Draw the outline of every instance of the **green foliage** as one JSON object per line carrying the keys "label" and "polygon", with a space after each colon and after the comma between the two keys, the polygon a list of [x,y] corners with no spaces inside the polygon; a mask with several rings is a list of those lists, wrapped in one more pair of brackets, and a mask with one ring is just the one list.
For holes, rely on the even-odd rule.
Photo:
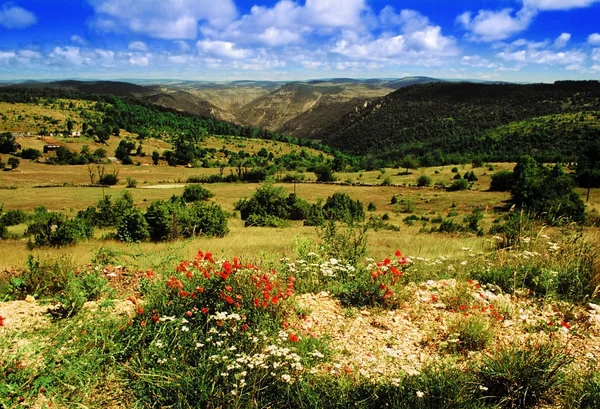
{"label": "green foliage", "polygon": [[118,178],[118,174],[115,170],[115,172],[103,175],[99,178],[98,183],[101,185],[108,186],[112,186],[117,184],[119,179]]}
{"label": "green foliage", "polygon": [[123,162],[131,162],[130,156],[132,152],[136,147],[135,141],[124,139],[120,141],[120,142],[115,151],[115,157],[119,160]]}
{"label": "green foliage", "polygon": [[504,408],[525,408],[532,407],[549,398],[549,393],[562,383],[561,371],[572,361],[560,347],[550,344],[536,344],[530,342],[523,347],[513,346],[496,351],[493,355],[485,355],[478,373],[479,381],[482,387],[486,388],[484,400]]}
{"label": "green foliage", "polygon": [[3,213],[0,205],[0,223],[6,226],[12,226],[21,224],[27,221],[29,217],[25,212],[19,209],[13,209],[9,210]]}
{"label": "green foliage", "polygon": [[59,318],[70,318],[77,314],[83,307],[86,302],[99,300],[104,296],[112,295],[113,291],[110,286],[107,278],[95,271],[88,271],[78,274],[68,273],[64,287],[55,297],[59,304],[50,310],[51,314]]}
{"label": "green foliage", "polygon": [[336,222],[330,219],[323,226],[318,229],[318,234],[320,241],[320,253],[327,258],[334,258],[350,264],[356,266],[360,259],[366,255],[368,237],[367,236],[368,227],[352,224],[347,224],[343,226],[339,226]]}
{"label": "green foliage", "polygon": [[409,156],[404,157],[400,162],[398,167],[406,169],[405,172],[407,174],[409,173],[409,169],[418,169],[419,167],[419,163],[414,157],[409,155]]}
{"label": "green foliage", "polygon": [[183,200],[176,199],[168,202],[162,201],[155,201],[149,206],[145,215],[151,240],[156,241],[169,241],[184,238],[195,237],[200,235],[222,237],[227,234],[229,230],[227,226],[227,216],[220,206],[216,205],[210,205],[199,202],[195,202],[187,206]]}
{"label": "green foliage", "polygon": [[19,167],[20,163],[20,161],[19,159],[14,157],[10,157],[7,161],[7,165],[11,167],[13,170]]}
{"label": "green foliage", "polygon": [[461,173],[456,172],[458,173],[452,178],[455,180],[459,180],[463,178],[460,174]]}
{"label": "green foliage", "polygon": [[577,193],[573,191],[573,185],[571,177],[565,173],[560,166],[556,165],[552,169],[548,169],[530,157],[524,156],[517,164],[514,171],[514,184],[511,193],[511,200],[517,207],[530,209],[536,216],[544,219],[552,224],[560,224],[566,221],[584,222],[585,205]]}
{"label": "green foliage", "polygon": [[432,180],[429,176],[425,175],[421,175],[417,180],[417,186],[420,187],[428,187],[432,185]]}
{"label": "green foliage", "polygon": [[16,152],[17,149],[15,137],[9,132],[3,132],[5,133],[0,133],[0,153],[7,154]]}
{"label": "green foliage", "polygon": [[128,177],[126,178],[127,186],[125,187],[130,188],[136,188],[137,186],[137,180],[130,177]]}
{"label": "green foliage", "polygon": [[6,226],[0,218],[0,240],[5,239],[8,237],[8,230]]}
{"label": "green foliage", "polygon": [[33,236],[33,241],[29,242],[30,247],[41,247],[46,246],[59,247],[74,244],[82,240],[87,239],[93,236],[94,228],[84,220],[79,218],[69,219],[61,213],[49,212],[44,208],[37,208],[32,220],[25,234]]}
{"label": "green foliage", "polygon": [[254,227],[263,227],[282,228],[289,227],[290,225],[289,221],[272,215],[267,215],[251,214],[246,220],[244,225],[247,227],[253,226]]}
{"label": "green foliage", "polygon": [[502,170],[495,173],[491,176],[490,191],[494,191],[505,192],[511,191],[514,183],[514,172],[506,170]]}
{"label": "green foliage", "polygon": [[158,165],[160,160],[160,153],[157,151],[153,151],[152,154],[152,160],[154,165]]}
{"label": "green foliage", "polygon": [[482,236],[484,233],[479,223],[483,220],[484,216],[482,208],[476,207],[478,208],[474,208],[472,212],[464,218],[464,223],[466,223],[466,229],[472,233],[476,233]]}
{"label": "green foliage", "polygon": [[376,205],[372,202],[370,202],[367,207],[367,210],[371,212],[378,210],[376,209]]}
{"label": "green foliage", "polygon": [[126,242],[141,242],[146,240],[149,238],[150,234],[148,230],[148,224],[141,210],[136,208],[132,208],[125,213],[119,218],[117,228],[117,235],[120,240]]}
{"label": "green foliage", "polygon": [[214,194],[207,189],[202,186],[197,184],[192,184],[194,185],[189,185],[185,186],[184,191],[182,195],[183,199],[188,203],[198,201],[205,201],[214,196]]}
{"label": "green foliage", "polygon": [[590,371],[585,373],[577,372],[572,375],[571,382],[565,383],[564,388],[563,407],[566,409],[596,409],[600,400],[600,372],[596,371]]}
{"label": "green foliage", "polygon": [[320,165],[315,168],[314,171],[317,177],[317,182],[333,182],[337,180],[337,179],[332,169],[329,165]]}
{"label": "green foliage", "polygon": [[[254,215],[253,221],[252,225],[272,224],[271,222],[277,219],[282,220],[302,220],[306,218],[309,207],[307,202],[299,198],[294,194],[289,194],[286,198],[286,192],[284,188],[280,187],[276,187],[269,183],[260,187],[250,199],[242,199],[236,203],[235,209],[240,211],[241,220],[247,220]],[[283,225],[284,223],[276,222]]]}
{"label": "green foliage", "polygon": [[455,180],[448,188],[447,186],[447,191],[453,192],[454,191],[460,191],[467,190],[469,187],[469,183],[467,180],[461,179],[459,180]]}
{"label": "green foliage", "polygon": [[34,160],[39,158],[43,156],[41,152],[39,150],[32,148],[24,148],[20,153],[21,158],[24,159]]}
{"label": "green foliage", "polygon": [[365,220],[365,214],[363,204],[359,200],[353,201],[348,194],[338,192],[327,198],[326,202],[323,207],[323,209],[328,219],[342,221],[349,224],[357,222],[361,222]]}
{"label": "green foliage", "polygon": [[398,198],[395,194],[394,197],[393,195],[390,201],[390,205],[391,204],[393,205],[398,203]]}
{"label": "green foliage", "polygon": [[445,341],[445,348],[455,353],[461,353],[467,351],[477,351],[485,349],[490,344],[494,337],[494,330],[489,318],[481,314],[472,314],[465,317],[460,314],[448,324],[448,335]]}

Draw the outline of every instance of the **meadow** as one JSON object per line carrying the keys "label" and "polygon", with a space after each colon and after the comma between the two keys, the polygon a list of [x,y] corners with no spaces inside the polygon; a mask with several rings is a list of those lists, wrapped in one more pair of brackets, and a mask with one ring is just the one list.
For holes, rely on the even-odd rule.
{"label": "meadow", "polygon": [[[336,182],[317,183],[317,173],[297,170],[297,183],[281,183],[290,172],[276,171],[267,183],[187,183],[208,176],[236,174],[237,167],[168,166],[163,158],[154,166],[150,153],[172,148],[165,140],[143,139],[142,154],[134,156],[134,164],[51,165],[44,160],[22,160],[17,168],[0,172],[0,201],[3,213],[22,211],[31,219],[9,226],[0,250],[0,407],[177,408],[578,408],[596,408],[600,398],[600,232],[594,218],[600,208],[600,189],[592,189],[585,223],[546,223],[510,206],[511,192],[490,192],[491,175],[515,168],[515,163],[462,164],[412,169],[385,168],[371,171],[335,172]],[[42,205],[58,220],[70,219],[107,198],[131,197],[132,214],[145,218],[156,201],[179,206],[177,216],[184,220],[195,203],[180,203],[191,185],[211,191],[198,209],[220,206],[225,216],[228,232],[207,237],[193,233],[188,238],[163,241],[124,240],[115,226],[98,225],[90,236],[71,245],[52,247],[36,244],[26,233],[37,216],[30,216]],[[261,191],[280,192],[285,197],[293,193],[313,210],[337,194],[361,203],[365,220],[328,222],[316,227],[295,219],[274,227],[258,227],[244,220],[238,202]],[[275,157],[305,150],[312,157],[332,158],[320,152],[278,141],[210,136],[202,143],[213,150],[211,162],[227,151],[258,154],[263,148]],[[46,143],[59,143],[77,153],[86,145],[113,153],[123,138],[135,136],[124,131],[100,145],[87,138],[18,138],[23,148],[42,149]],[[33,130],[33,116],[17,103],[5,120],[9,126],[22,121]],[[101,169],[119,177],[115,186],[94,185],[89,174]],[[465,190],[451,192],[444,188],[471,171],[476,177]],[[429,177],[429,186],[417,187],[419,177]],[[41,105],[35,117],[51,114]],[[576,194],[585,199],[586,191],[577,188]],[[59,228],[48,223],[49,235]]]}

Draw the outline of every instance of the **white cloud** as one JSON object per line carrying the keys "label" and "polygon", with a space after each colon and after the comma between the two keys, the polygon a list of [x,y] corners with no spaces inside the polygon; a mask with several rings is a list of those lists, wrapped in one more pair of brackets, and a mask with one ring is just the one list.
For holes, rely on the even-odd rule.
{"label": "white cloud", "polygon": [[235,44],[230,42],[222,41],[216,41],[204,40],[202,41],[198,41],[197,44],[198,50],[202,53],[211,56],[219,58],[234,59],[241,59],[248,58],[251,54],[250,50],[237,48]]}
{"label": "white cloud", "polygon": [[139,51],[143,52],[148,51],[148,47],[146,43],[141,41],[133,41],[135,42],[130,42],[128,46],[129,50],[135,51]]}
{"label": "white cloud", "polygon": [[569,33],[562,33],[554,42],[554,47],[557,48],[563,48],[567,45],[571,38],[571,34]]}
{"label": "white cloud", "polygon": [[357,27],[361,25],[361,14],[369,9],[365,0],[306,0],[303,16],[310,25],[321,27]]}
{"label": "white cloud", "polygon": [[72,42],[81,45],[86,45],[87,43],[81,36],[77,35],[72,35],[70,39],[71,41]]}
{"label": "white cloud", "polygon": [[149,57],[147,56],[132,55],[129,60],[130,64],[136,66],[148,66],[149,64]]}
{"label": "white cloud", "polygon": [[209,25],[216,27],[224,27],[236,17],[237,13],[233,0],[136,0],[134,4],[129,0],[88,0],[94,8],[97,14],[93,23],[96,28],[103,31],[118,31],[124,29],[162,39],[197,39],[199,21],[207,21]]}
{"label": "white cloud", "polygon": [[0,7],[0,26],[9,29],[22,29],[37,24],[37,17],[32,13],[21,7],[8,3]]}
{"label": "white cloud", "polygon": [[472,56],[463,56],[461,60],[461,65],[477,68],[482,68],[493,69],[498,67],[498,64],[493,63],[486,59],[476,55]]}
{"label": "white cloud", "polygon": [[593,61],[600,61],[600,48],[596,48],[594,49],[593,49],[591,58],[592,58]]}
{"label": "white cloud", "polygon": [[16,57],[16,53],[15,53],[11,51],[0,51],[0,60],[5,60],[10,59]]}
{"label": "white cloud", "polygon": [[580,51],[576,50],[561,52],[557,52],[547,49],[545,50],[523,50],[512,52],[508,51],[500,52],[496,56],[506,61],[541,64],[548,65],[566,65],[581,64],[585,62],[586,58],[586,54]]}
{"label": "white cloud", "polygon": [[594,45],[600,45],[600,33],[593,33],[588,36],[588,43]]}
{"label": "white cloud", "polygon": [[524,6],[534,9],[541,10],[567,10],[577,8],[583,8],[588,7],[594,4],[599,2],[600,0],[523,0]]}
{"label": "white cloud", "polygon": [[29,60],[36,59],[40,59],[42,58],[42,54],[40,52],[26,49],[27,50],[23,50],[19,51],[19,56],[25,59]]}
{"label": "white cloud", "polygon": [[439,64],[440,58],[456,56],[459,52],[454,37],[447,37],[442,34],[441,27],[432,25],[428,18],[413,10],[403,10],[398,14],[390,7],[386,7],[379,16],[381,21],[389,25],[399,25],[402,33],[398,35],[387,34],[375,39],[367,37],[358,37],[352,34],[338,41],[332,49],[333,52],[349,58],[377,61],[390,60],[399,63],[410,63]]}
{"label": "white cloud", "polygon": [[531,23],[537,12],[530,9],[522,9],[513,16],[513,10],[508,8],[499,11],[481,10],[474,17],[470,11],[457,16],[457,22],[466,30],[470,31],[469,39],[476,41],[490,42],[492,41],[503,40],[527,29]]}

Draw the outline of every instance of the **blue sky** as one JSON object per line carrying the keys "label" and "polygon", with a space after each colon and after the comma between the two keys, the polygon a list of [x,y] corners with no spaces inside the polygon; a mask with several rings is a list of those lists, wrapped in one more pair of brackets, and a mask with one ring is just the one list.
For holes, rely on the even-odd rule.
{"label": "blue sky", "polygon": [[61,79],[66,78],[113,79],[117,78],[215,80],[250,79],[283,80],[336,77],[399,77],[421,75],[437,77],[536,82],[549,82],[561,79],[600,79],[600,0],[452,0],[448,1],[428,0],[141,0],[0,0],[0,79]]}

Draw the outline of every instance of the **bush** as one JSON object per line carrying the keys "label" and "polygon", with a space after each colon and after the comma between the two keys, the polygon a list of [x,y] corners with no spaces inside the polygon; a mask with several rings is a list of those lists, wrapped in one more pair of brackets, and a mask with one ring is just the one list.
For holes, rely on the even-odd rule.
{"label": "bush", "polygon": [[514,180],[514,172],[506,170],[502,170],[493,174],[491,177],[490,191],[507,192],[511,191],[513,186]]}
{"label": "bush", "polygon": [[562,349],[551,344],[535,344],[531,342],[522,347],[516,346],[505,348],[492,355],[486,355],[483,360],[478,372],[479,381],[481,386],[486,387],[484,401],[498,405],[502,407],[521,408],[532,407],[549,398],[549,392],[561,384],[561,370],[572,361]]}
{"label": "bush", "polygon": [[10,157],[7,161],[8,166],[10,166],[13,170],[19,167],[20,163],[20,161],[19,159],[14,157]]}
{"label": "bush", "polygon": [[494,336],[493,327],[488,317],[476,313],[465,317],[461,315],[457,315],[455,319],[449,323],[448,328],[449,333],[445,342],[448,349],[453,352],[458,353],[469,351],[476,351],[485,349],[490,343]]}
{"label": "bush", "polygon": [[289,221],[273,216],[267,215],[263,215],[251,214],[245,222],[245,227],[251,227],[249,226],[260,227],[265,227],[280,228],[289,227],[290,225]]}
{"label": "bush", "polygon": [[189,185],[185,186],[184,191],[182,195],[183,199],[188,203],[198,201],[205,201],[214,196],[214,194],[200,185],[196,184],[192,184],[194,185]]}
{"label": "bush", "polygon": [[394,197],[393,195],[390,201],[390,205],[391,204],[393,205],[398,203],[398,198],[395,194]]}
{"label": "bush", "polygon": [[457,173],[453,178],[455,180],[459,180],[463,178],[460,174],[461,173]]}
{"label": "bush", "polygon": [[596,371],[593,371],[585,374],[575,373],[573,381],[565,385],[564,390],[565,394],[562,407],[569,409],[596,409],[600,400],[600,372]]}
{"label": "bush", "polygon": [[431,186],[432,182],[432,180],[429,176],[423,175],[417,179],[417,186],[420,187],[426,187]]}
{"label": "bush", "polygon": [[342,221],[348,223],[360,222],[365,220],[365,215],[363,205],[359,200],[354,201],[345,193],[340,193],[338,192],[327,198],[326,202],[323,208],[328,219]]}
{"label": "bush", "polygon": [[[251,199],[242,199],[236,203],[235,209],[240,211],[241,220],[248,220],[252,215],[262,217],[265,221],[267,217],[272,217],[283,220],[302,220],[306,218],[308,212],[309,206],[307,202],[299,198],[295,194],[285,195],[285,189],[280,187],[276,187],[268,183],[257,190]],[[256,221],[261,219],[255,219]]]}
{"label": "bush", "polygon": [[367,210],[372,212],[375,211],[376,211],[376,205],[372,202],[371,201],[368,205]]}
{"label": "bush", "polygon": [[0,222],[6,226],[12,226],[21,224],[28,220],[28,215],[24,211],[16,209],[18,210],[10,210],[0,216]]}
{"label": "bush", "polygon": [[30,247],[37,247],[48,246],[59,247],[74,244],[82,240],[87,239],[93,236],[93,227],[84,220],[78,218],[70,219],[59,213],[49,212],[44,208],[38,208],[34,214],[32,222],[29,226],[26,234],[33,236],[33,241],[29,243]]}
{"label": "bush", "polygon": [[458,167],[453,167],[451,170],[452,173],[458,173],[459,170]]}
{"label": "bush", "polygon": [[21,151],[20,155],[22,159],[35,160],[41,157],[42,157],[42,153],[39,150],[31,148],[26,148]]}
{"label": "bush", "polygon": [[337,179],[331,167],[327,165],[320,165],[320,166],[315,167],[314,172],[317,177],[317,182],[335,182]]}
{"label": "bush", "polygon": [[127,186],[125,187],[130,188],[136,188],[137,186],[137,180],[134,179],[130,177],[128,177],[126,178]]}
{"label": "bush", "polygon": [[176,199],[168,202],[162,201],[155,201],[149,207],[145,215],[151,240],[156,241],[168,241],[183,238],[195,237],[201,235],[222,237],[228,233],[227,220],[227,216],[220,206],[216,205],[208,205],[201,202],[195,202],[190,206],[186,206],[184,202]]}
{"label": "bush", "polygon": [[141,211],[137,208],[133,208],[122,215],[119,219],[117,227],[117,235],[120,240],[126,242],[141,242],[147,240],[150,235],[148,229],[148,224]]}
{"label": "bush", "polygon": [[99,181],[98,181],[100,185],[109,186],[113,186],[117,184],[118,182],[118,174],[115,172],[109,174],[103,175],[99,178]]}
{"label": "bush", "polygon": [[8,231],[7,228],[1,220],[0,221],[0,239],[6,239],[8,235]]}
{"label": "bush", "polygon": [[467,190],[469,187],[469,183],[467,180],[461,179],[459,180],[455,180],[452,185],[447,188],[447,191],[460,191]]}

